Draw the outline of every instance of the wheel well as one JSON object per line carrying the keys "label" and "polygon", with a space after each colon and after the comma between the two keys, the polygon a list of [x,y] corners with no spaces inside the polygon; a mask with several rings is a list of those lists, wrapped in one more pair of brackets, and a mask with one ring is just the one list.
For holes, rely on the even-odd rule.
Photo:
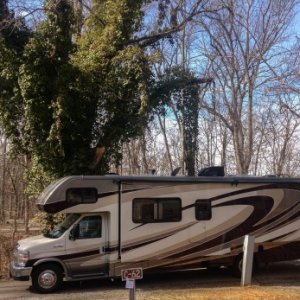
{"label": "wheel well", "polygon": [[264,246],[263,245],[259,245],[258,247],[258,251],[259,253],[264,251]]}
{"label": "wheel well", "polygon": [[32,275],[35,270],[40,267],[46,265],[54,265],[60,268],[63,274],[65,274],[65,270],[62,264],[58,261],[43,261],[39,263],[38,263],[33,266],[33,269],[31,275]]}

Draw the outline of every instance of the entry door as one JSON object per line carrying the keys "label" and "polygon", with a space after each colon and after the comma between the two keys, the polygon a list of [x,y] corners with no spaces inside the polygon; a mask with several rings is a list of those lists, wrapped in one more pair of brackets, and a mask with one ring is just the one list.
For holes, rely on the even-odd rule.
{"label": "entry door", "polygon": [[69,274],[73,277],[103,276],[107,275],[108,267],[107,254],[104,252],[107,246],[108,230],[108,222],[107,215],[103,214],[94,214],[90,215],[84,215],[77,221],[78,227],[77,234],[75,240],[67,238],[66,247],[67,254],[66,257],[66,264],[68,268]]}

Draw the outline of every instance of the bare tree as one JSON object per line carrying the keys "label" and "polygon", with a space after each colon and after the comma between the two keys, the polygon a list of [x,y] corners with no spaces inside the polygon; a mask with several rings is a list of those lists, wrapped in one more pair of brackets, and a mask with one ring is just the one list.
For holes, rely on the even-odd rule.
{"label": "bare tree", "polygon": [[222,124],[213,116],[204,111],[200,112],[199,125],[199,136],[198,147],[199,151],[198,156],[198,169],[205,166],[221,165],[225,165],[226,155],[223,153],[226,152],[226,144],[224,148],[224,138],[226,141],[226,136],[223,131]]}
{"label": "bare tree", "polygon": [[295,175],[295,171],[299,171],[290,164],[300,155],[297,155],[298,150],[296,146],[298,138],[295,134],[300,124],[299,118],[291,113],[288,109],[280,110],[278,109],[279,104],[271,106],[266,113],[268,116],[268,122],[266,126],[264,138],[265,144],[261,152],[263,164],[268,173],[274,174],[279,176],[284,175]]}
{"label": "bare tree", "polygon": [[21,220],[25,225],[25,230],[27,232],[29,220],[36,212],[36,207],[28,198],[25,192],[26,188],[26,184],[25,173],[28,168],[27,158],[24,156],[17,156],[12,153],[9,146],[9,142],[4,134],[3,135],[0,130],[0,205],[0,223],[12,222],[16,226],[17,220]]}
{"label": "bare tree", "polygon": [[239,173],[248,173],[253,156],[254,138],[253,107],[259,104],[259,89],[265,86],[268,81],[275,79],[267,64],[276,66],[276,60],[282,53],[279,47],[284,40],[284,34],[293,16],[296,0],[270,0],[264,1],[250,0],[246,1],[220,0],[214,3],[222,8],[206,15],[208,16],[199,21],[200,26],[205,29],[207,35],[203,40],[202,48],[207,59],[210,73],[217,87],[215,96],[220,105],[215,106],[211,100],[202,99],[202,107],[221,120],[232,134],[235,153],[236,166]]}
{"label": "bare tree", "polygon": [[170,150],[169,141],[167,133],[166,124],[166,116],[159,113],[158,112],[157,116],[159,123],[159,124],[163,137],[166,149],[166,154],[169,165],[170,174],[173,171],[174,167],[173,168],[173,163],[171,154]]}

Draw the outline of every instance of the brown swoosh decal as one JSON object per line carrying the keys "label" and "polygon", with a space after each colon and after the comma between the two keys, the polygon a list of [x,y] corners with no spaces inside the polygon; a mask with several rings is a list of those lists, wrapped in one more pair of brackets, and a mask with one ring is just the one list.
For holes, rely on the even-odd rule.
{"label": "brown swoosh decal", "polygon": [[[180,227],[171,231],[165,233],[158,236],[153,237],[146,241],[144,240],[122,247],[122,252],[130,251],[135,249],[158,241],[168,237],[178,232],[186,229],[192,226],[197,222],[195,221]],[[136,226],[135,228],[137,228]]]}
{"label": "brown swoosh decal", "polygon": [[[229,201],[228,202],[216,205],[215,207],[221,207],[239,205],[249,205],[254,207],[254,209],[250,216],[242,223],[236,227],[226,233],[222,233],[217,237],[211,240],[176,254],[166,257],[169,258],[176,258],[187,255],[207,249],[230,241],[243,236],[253,231],[255,224],[266,216],[271,210],[273,206],[274,202],[272,198],[268,196],[254,196],[250,197],[241,198]],[[261,209],[262,202],[265,205],[264,209]]]}
{"label": "brown swoosh decal", "polygon": [[[75,258],[86,257],[96,255],[100,255],[99,248],[98,248],[94,250],[91,250],[83,252],[74,253],[70,254],[66,254],[54,256],[52,257],[54,258],[62,260],[74,259]],[[39,258],[40,259],[29,260],[26,265],[26,267],[31,267],[37,261],[41,259]]]}
{"label": "brown swoosh decal", "polygon": [[[68,208],[78,206],[76,205],[80,205],[80,203],[74,203],[68,202],[64,199],[53,203],[45,204],[38,204],[37,206],[39,210],[44,211],[48,213],[56,213]],[[110,191],[112,192],[101,193],[97,195],[98,199],[100,198],[107,197],[113,195],[117,195],[118,193],[118,191]],[[128,193],[136,191],[146,189],[144,188],[138,189],[134,188],[136,189],[130,189],[122,191],[122,194]]]}

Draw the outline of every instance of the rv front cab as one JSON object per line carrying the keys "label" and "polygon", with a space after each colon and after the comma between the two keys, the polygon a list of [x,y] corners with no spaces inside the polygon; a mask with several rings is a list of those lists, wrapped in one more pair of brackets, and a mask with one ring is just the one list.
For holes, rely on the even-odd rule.
{"label": "rv front cab", "polygon": [[12,277],[16,280],[29,280],[31,275],[33,287],[38,291],[45,293],[52,292],[58,289],[61,285],[64,277],[67,280],[79,280],[82,278],[100,278],[106,276],[106,261],[103,255],[102,249],[105,249],[106,233],[104,229],[106,220],[105,214],[99,213],[69,213],[65,219],[52,230],[46,234],[27,238],[19,241],[14,253],[14,257],[10,268]]}

